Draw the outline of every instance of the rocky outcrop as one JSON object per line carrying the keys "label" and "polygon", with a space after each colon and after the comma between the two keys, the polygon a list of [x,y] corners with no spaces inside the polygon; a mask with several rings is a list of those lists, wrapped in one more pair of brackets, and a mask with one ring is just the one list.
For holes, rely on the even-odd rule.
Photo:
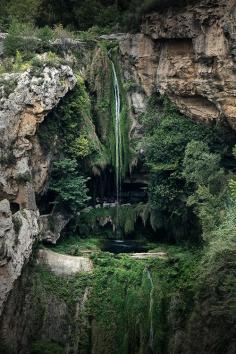
{"label": "rocky outcrop", "polygon": [[[0,196],[17,202],[18,204],[28,206],[28,191],[25,183],[30,181],[34,184],[31,166],[31,162],[34,161],[33,165],[36,165],[37,156],[33,155],[39,153],[39,161],[41,157],[40,150],[35,148],[34,139],[37,127],[43,120],[50,110],[57,105],[59,101],[75,84],[75,78],[71,69],[67,66],[62,66],[58,68],[48,67],[44,67],[40,75],[34,76],[33,69],[20,74],[6,74],[1,78],[0,87],[1,91],[0,100],[1,109],[0,114],[1,162],[0,185]],[[39,175],[35,172],[36,178],[37,189],[42,188],[45,178],[45,172],[41,182],[37,180]],[[47,161],[42,161],[44,169],[48,167]],[[11,89],[9,93],[9,86]]]}
{"label": "rocky outcrop", "polygon": [[133,35],[129,34],[118,39],[119,43],[120,65],[123,72],[123,78],[125,83],[129,108],[131,122],[130,133],[130,138],[138,140],[143,135],[141,123],[139,123],[138,116],[146,110],[148,99],[155,90],[156,88],[156,74],[158,62],[158,52],[154,42],[147,36],[143,34],[135,34]]}
{"label": "rocky outcrop", "polygon": [[61,232],[69,222],[73,215],[64,209],[62,209],[56,205],[50,214],[42,215],[40,217],[41,232],[40,239],[46,241],[47,243],[56,244],[59,238],[60,238]]}
{"label": "rocky outcrop", "polygon": [[20,276],[23,266],[30,256],[33,244],[40,231],[39,220],[39,214],[35,199],[35,192],[41,191],[47,179],[50,162],[50,152],[44,153],[35,135],[38,126],[66,93],[74,87],[76,80],[70,67],[61,65],[56,67],[50,67],[44,66],[36,76],[33,68],[21,73],[3,74],[0,79],[0,281],[0,314],[4,302],[16,279]]}
{"label": "rocky outcrop", "polygon": [[169,7],[159,12],[145,17],[142,28],[142,34],[132,35],[120,39],[120,50],[124,71],[124,77],[130,84],[130,99],[134,112],[138,113],[145,109],[146,98],[155,92],[168,95],[184,114],[200,121],[227,120],[232,127],[236,130],[236,82],[235,78],[236,72],[236,25],[235,19],[236,11],[236,6],[233,0],[204,0],[196,2],[192,2],[186,7]]}
{"label": "rocky outcrop", "polygon": [[8,200],[2,200],[0,203],[0,313],[2,312],[2,308],[8,294],[13,287],[15,281],[21,274],[22,269],[25,263],[29,258],[31,254],[33,244],[39,232],[38,221],[38,213],[39,212],[25,209],[17,212],[13,215],[10,209],[10,204]]}
{"label": "rocky outcrop", "polygon": [[43,265],[49,266],[50,271],[59,276],[71,275],[82,272],[92,272],[92,263],[90,259],[86,257],[80,257],[60,254],[46,249],[41,249],[43,250],[39,250],[38,257],[38,262]]}
{"label": "rocky outcrop", "polygon": [[151,38],[159,47],[160,58],[157,69],[156,87],[159,92],[168,95],[186,115],[204,121],[209,121],[224,118],[236,129],[236,91],[235,71],[236,25],[235,21],[236,7],[234,0],[225,1],[221,0],[205,0],[194,3],[184,8],[170,8],[161,13],[147,16],[143,25],[143,32]]}
{"label": "rocky outcrop", "polygon": [[[76,280],[74,276],[66,277],[59,277],[44,269],[32,265],[23,271],[22,276],[18,279],[5,307],[0,324],[0,343],[4,342],[7,348],[11,348],[14,353],[23,354],[31,352],[33,345],[40,345],[38,352],[44,353],[53,347],[53,353],[80,353],[85,346],[90,337],[86,337],[86,331],[89,331],[89,319],[87,315],[86,306],[90,291],[90,287],[82,286],[73,295],[73,284]],[[57,283],[53,287],[53,281]]]}

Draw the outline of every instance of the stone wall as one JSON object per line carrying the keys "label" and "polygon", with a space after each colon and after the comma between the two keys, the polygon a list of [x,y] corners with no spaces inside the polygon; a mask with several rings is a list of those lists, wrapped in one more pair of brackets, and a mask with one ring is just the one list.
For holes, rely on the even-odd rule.
{"label": "stone wall", "polygon": [[235,130],[236,125],[236,5],[234,0],[205,0],[192,3],[185,7],[169,8],[145,17],[142,26],[142,34],[129,35],[119,41],[120,45],[121,60],[124,66],[124,79],[137,83],[136,88],[131,89],[131,102],[133,106],[133,110],[137,112],[144,108],[147,98],[154,92],[167,95],[179,108],[186,116],[202,121],[226,120]]}

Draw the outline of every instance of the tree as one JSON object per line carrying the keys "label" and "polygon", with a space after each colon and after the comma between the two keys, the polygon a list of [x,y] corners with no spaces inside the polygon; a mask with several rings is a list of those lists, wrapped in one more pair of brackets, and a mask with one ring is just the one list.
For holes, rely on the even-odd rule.
{"label": "tree", "polygon": [[207,144],[203,142],[193,140],[187,145],[183,162],[184,169],[183,174],[185,178],[188,183],[193,183],[197,186],[204,186],[208,187],[213,193],[217,193],[221,190],[223,179],[224,181],[224,172],[222,168],[220,168],[220,155],[211,153]]}
{"label": "tree", "polygon": [[89,198],[87,195],[88,190],[86,186],[86,179],[83,177],[78,175],[77,168],[77,164],[75,160],[63,159],[53,164],[53,168],[51,181],[50,188],[52,191],[56,192],[57,196],[56,201],[63,206],[70,209],[74,213],[78,212],[82,208],[84,207]]}
{"label": "tree", "polygon": [[27,23],[28,22],[34,23],[37,15],[39,11],[40,6],[42,2],[42,0],[23,0],[19,1],[13,0],[9,0],[7,6],[7,12],[9,16],[23,22],[23,21]]}
{"label": "tree", "polygon": [[183,174],[188,184],[192,184],[195,186],[194,191],[188,198],[187,205],[194,208],[194,210],[200,221],[202,226],[204,239],[208,239],[209,236],[212,230],[219,225],[222,219],[222,212],[226,198],[226,194],[225,190],[226,186],[226,180],[224,171],[220,166],[220,155],[211,153],[206,143],[198,141],[191,141],[186,147],[183,165],[184,169]]}

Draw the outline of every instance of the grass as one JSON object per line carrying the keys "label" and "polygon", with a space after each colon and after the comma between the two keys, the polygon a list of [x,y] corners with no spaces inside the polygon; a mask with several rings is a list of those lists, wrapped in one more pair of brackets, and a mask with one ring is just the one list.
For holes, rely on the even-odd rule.
{"label": "grass", "polygon": [[82,239],[78,237],[73,236],[69,236],[71,237],[65,238],[59,242],[56,246],[52,246],[52,250],[59,253],[63,254],[67,254],[75,256],[77,256],[86,251],[96,252],[100,250],[100,241],[99,239],[92,236],[90,238]]}

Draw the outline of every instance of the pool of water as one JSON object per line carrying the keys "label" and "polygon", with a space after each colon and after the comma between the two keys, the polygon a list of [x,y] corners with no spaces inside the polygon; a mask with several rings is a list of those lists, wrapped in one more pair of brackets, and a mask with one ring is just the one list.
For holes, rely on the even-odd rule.
{"label": "pool of water", "polygon": [[120,253],[138,253],[145,252],[149,250],[149,248],[146,242],[145,241],[131,240],[103,240],[101,243],[101,250],[105,252],[109,252],[117,254]]}

